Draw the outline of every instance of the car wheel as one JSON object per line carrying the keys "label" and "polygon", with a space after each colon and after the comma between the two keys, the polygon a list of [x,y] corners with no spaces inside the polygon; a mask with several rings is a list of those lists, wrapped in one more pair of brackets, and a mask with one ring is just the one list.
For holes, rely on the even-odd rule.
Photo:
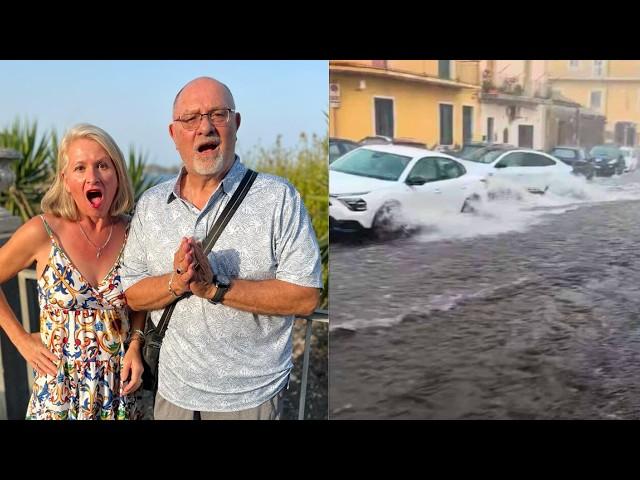
{"label": "car wheel", "polygon": [[396,202],[388,202],[379,209],[374,218],[372,229],[373,237],[378,240],[389,240],[397,237],[408,230],[407,226],[402,224],[398,220],[400,216],[400,204]]}
{"label": "car wheel", "polygon": [[461,208],[461,213],[476,213],[476,209],[474,205],[474,203],[479,201],[480,200],[480,196],[476,193],[466,198]]}

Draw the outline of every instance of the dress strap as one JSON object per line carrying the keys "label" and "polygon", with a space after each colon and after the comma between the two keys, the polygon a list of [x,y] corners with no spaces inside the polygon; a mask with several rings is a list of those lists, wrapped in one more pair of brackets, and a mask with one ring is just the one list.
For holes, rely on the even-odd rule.
{"label": "dress strap", "polygon": [[40,215],[39,215],[44,225],[44,227],[51,240],[54,241],[53,231],[52,230],[49,225],[45,219],[43,214],[42,214]]}

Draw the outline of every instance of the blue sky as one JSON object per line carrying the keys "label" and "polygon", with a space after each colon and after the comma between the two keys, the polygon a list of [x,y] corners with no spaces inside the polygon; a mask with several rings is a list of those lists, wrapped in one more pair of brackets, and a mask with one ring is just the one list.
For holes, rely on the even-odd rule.
{"label": "blue sky", "polygon": [[188,60],[166,61],[105,60],[101,61],[31,61],[0,61],[0,128],[6,127],[16,118],[37,120],[39,131],[55,127],[60,137],[66,129],[80,122],[93,123],[110,133],[126,155],[130,144],[147,153],[149,162],[165,166],[180,165],[180,159],[168,134],[173,99],[180,88],[190,80],[199,76],[212,76],[227,84],[233,92],[237,110],[242,114],[242,123],[238,135],[238,152],[245,152],[257,145],[271,146],[279,133],[286,147],[295,146],[300,133],[324,135],[328,127],[323,112],[328,112],[328,61],[283,60],[195,61]]}

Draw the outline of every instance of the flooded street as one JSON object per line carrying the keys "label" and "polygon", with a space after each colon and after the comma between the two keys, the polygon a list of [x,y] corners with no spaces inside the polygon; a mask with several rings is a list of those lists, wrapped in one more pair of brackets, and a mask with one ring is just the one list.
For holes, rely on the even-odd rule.
{"label": "flooded street", "polygon": [[525,205],[492,205],[486,215],[446,217],[434,225],[427,221],[421,233],[385,243],[349,238],[332,238],[330,251],[331,313],[329,371],[329,416],[338,419],[640,419],[640,171],[618,177],[593,180],[577,193],[540,197]]}

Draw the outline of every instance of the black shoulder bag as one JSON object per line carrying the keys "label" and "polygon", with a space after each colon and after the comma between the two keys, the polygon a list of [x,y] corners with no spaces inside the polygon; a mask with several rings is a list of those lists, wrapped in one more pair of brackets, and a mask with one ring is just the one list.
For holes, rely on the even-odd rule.
{"label": "black shoulder bag", "polygon": [[[143,389],[152,391],[155,397],[158,385],[158,362],[161,345],[171,316],[177,302],[189,295],[185,294],[166,307],[156,327],[151,320],[147,319],[145,331],[145,340],[142,354],[144,367],[143,378]],[[255,171],[248,169],[245,174],[234,194],[211,229],[203,243],[205,257],[208,254],[249,190],[257,175]]]}

